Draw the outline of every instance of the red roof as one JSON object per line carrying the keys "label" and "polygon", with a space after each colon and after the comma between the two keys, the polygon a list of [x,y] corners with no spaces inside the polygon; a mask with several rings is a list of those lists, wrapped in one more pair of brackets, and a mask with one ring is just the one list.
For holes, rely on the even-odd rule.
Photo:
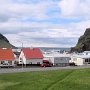
{"label": "red roof", "polygon": [[0,49],[0,60],[15,60],[14,54],[13,53],[11,49]]}
{"label": "red roof", "polygon": [[27,59],[42,59],[43,57],[43,55],[40,49],[38,48],[31,48],[33,49],[29,48],[25,48],[21,50],[23,51],[26,58]]}

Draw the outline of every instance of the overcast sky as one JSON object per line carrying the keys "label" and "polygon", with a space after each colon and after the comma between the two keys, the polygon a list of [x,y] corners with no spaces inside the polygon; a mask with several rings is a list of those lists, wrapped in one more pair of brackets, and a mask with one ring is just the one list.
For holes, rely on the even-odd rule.
{"label": "overcast sky", "polygon": [[13,45],[17,46],[21,46],[21,43],[23,43],[25,47],[26,46],[32,47],[36,46],[40,46],[58,47],[70,47],[75,46],[77,42],[79,37],[84,34],[85,29],[90,27],[90,0],[0,0],[0,33],[1,33],[6,36]]}

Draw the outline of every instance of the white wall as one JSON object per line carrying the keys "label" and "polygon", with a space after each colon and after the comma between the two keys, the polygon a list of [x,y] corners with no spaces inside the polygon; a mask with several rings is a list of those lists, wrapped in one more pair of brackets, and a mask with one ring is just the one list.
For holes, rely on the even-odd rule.
{"label": "white wall", "polygon": [[[23,64],[21,63],[26,64],[26,60],[25,56],[23,52],[21,52],[19,58],[19,64]],[[22,57],[22,61],[21,59]]]}
{"label": "white wall", "polygon": [[29,59],[31,60],[26,60],[26,64],[31,64],[29,63],[36,64],[39,62],[41,65],[43,63],[43,59]]}
{"label": "white wall", "polygon": [[16,60],[12,61],[12,65],[15,65],[15,61]]}
{"label": "white wall", "polygon": [[82,58],[77,58],[77,63],[75,64],[80,65],[85,65],[83,63],[84,59]]}
{"label": "white wall", "polygon": [[76,66],[77,65],[84,65],[84,59],[83,58],[75,57],[71,57],[71,62],[74,62]]}

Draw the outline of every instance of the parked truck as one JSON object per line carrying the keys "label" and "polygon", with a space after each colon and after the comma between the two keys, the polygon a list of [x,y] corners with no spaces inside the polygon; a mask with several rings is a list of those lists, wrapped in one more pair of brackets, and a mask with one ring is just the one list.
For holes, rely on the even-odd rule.
{"label": "parked truck", "polygon": [[52,64],[51,62],[47,60],[43,60],[43,64],[41,64],[41,67],[52,67],[53,66],[53,62]]}

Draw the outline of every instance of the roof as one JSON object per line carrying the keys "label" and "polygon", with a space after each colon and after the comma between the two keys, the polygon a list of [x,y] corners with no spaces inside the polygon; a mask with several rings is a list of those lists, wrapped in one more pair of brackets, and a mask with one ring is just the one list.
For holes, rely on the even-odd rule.
{"label": "roof", "polygon": [[38,48],[23,48],[22,50],[24,54],[26,59],[42,59],[43,57],[43,55],[40,49]]}
{"label": "roof", "polygon": [[73,57],[82,58],[87,59],[85,58],[90,58],[90,55],[73,55]]}
{"label": "roof", "polygon": [[12,49],[0,49],[0,60],[15,60],[14,53],[13,55]]}
{"label": "roof", "polygon": [[63,54],[57,53],[59,54],[44,54],[44,57],[53,57],[51,58],[58,57],[71,57],[71,54]]}
{"label": "roof", "polygon": [[84,53],[90,53],[90,51],[84,51]]}

